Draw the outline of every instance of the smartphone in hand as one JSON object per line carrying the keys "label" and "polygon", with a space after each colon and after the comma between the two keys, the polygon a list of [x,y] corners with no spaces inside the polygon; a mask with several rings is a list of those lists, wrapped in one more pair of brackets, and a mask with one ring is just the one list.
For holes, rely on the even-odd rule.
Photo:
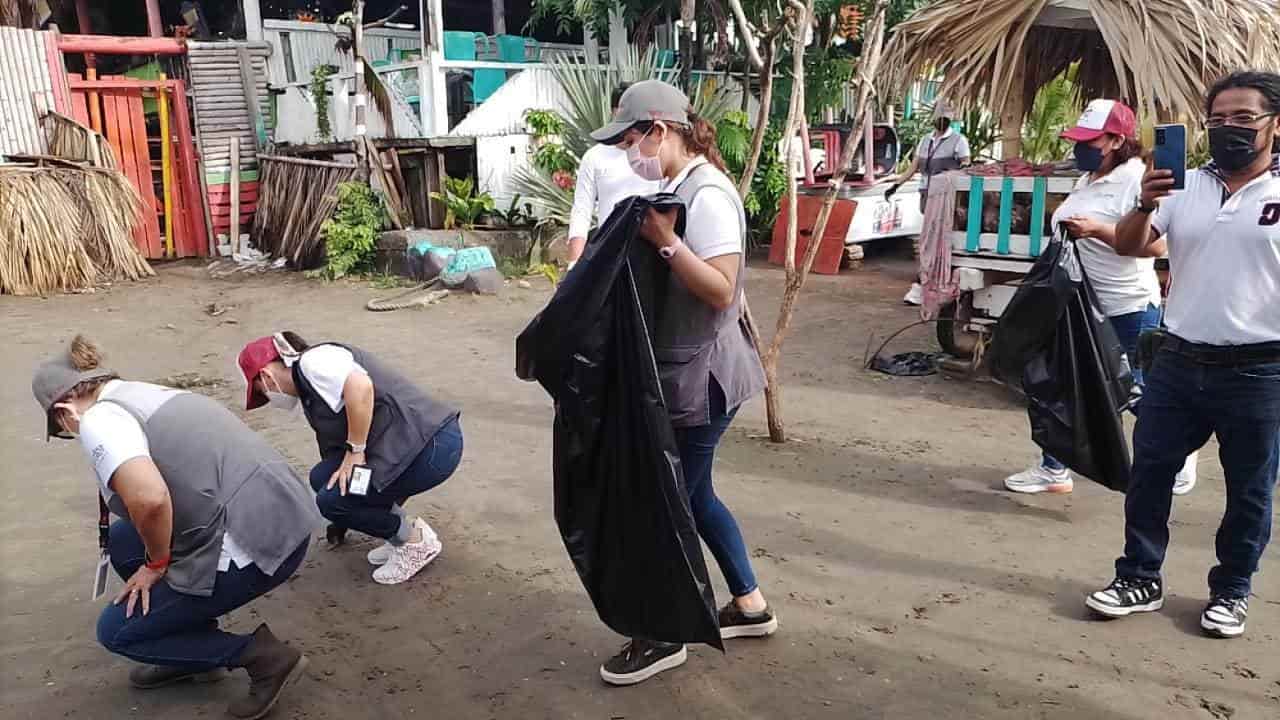
{"label": "smartphone in hand", "polygon": [[1185,188],[1185,184],[1187,165],[1187,131],[1185,125],[1177,124],[1157,125],[1154,134],[1153,167],[1159,170],[1170,170],[1173,174],[1174,183],[1173,190],[1181,190]]}

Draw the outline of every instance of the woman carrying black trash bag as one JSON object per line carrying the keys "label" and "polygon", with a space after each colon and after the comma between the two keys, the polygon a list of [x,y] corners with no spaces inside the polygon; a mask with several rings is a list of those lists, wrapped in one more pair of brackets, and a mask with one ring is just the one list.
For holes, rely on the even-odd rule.
{"label": "woman carrying black trash bag", "polygon": [[[1102,99],[1091,101],[1075,126],[1061,136],[1076,143],[1074,153],[1078,169],[1086,173],[1066,201],[1056,211],[1051,222],[1056,229],[1061,223],[1076,240],[1080,260],[1097,295],[1101,312],[1105,314],[1133,365],[1140,334],[1159,325],[1161,294],[1153,260],[1167,252],[1163,240],[1147,246],[1144,257],[1122,257],[1114,251],[1115,223],[1129,213],[1136,204],[1146,166],[1141,156],[1135,112],[1121,102]],[[1006,478],[1005,487],[1012,492],[1063,494],[1073,492],[1073,478],[1064,463],[1044,452],[1040,460],[1026,470]],[[1193,453],[1179,473],[1174,492],[1179,495],[1188,493],[1195,484],[1197,455]],[[1142,385],[1141,371],[1133,368],[1134,382]]]}
{"label": "woman carrying black trash bag", "polygon": [[237,361],[247,385],[246,410],[270,405],[287,410],[299,409],[315,433],[322,457],[309,476],[321,514],[340,529],[354,529],[386,542],[368,553],[374,582],[391,585],[407,581],[434,560],[442,550],[442,542],[423,518],[409,516],[403,507],[408,498],[429,491],[449,478],[460,464],[464,443],[457,410],[431,398],[400,374],[363,350],[335,343],[309,344],[294,332],[284,332],[252,341],[241,350]]}
{"label": "woman carrying black trash bag", "polygon": [[[764,388],[764,376],[756,351],[741,322],[744,277],[745,215],[735,188],[723,170],[712,126],[689,110],[687,96],[670,84],[652,80],[636,83],[623,94],[614,121],[591,134],[594,140],[626,149],[631,168],[645,180],[667,181],[663,190],[679,195],[687,209],[684,237],[675,235],[676,212],[662,213],[650,208],[639,233],[670,266],[672,281],[659,326],[653,329],[653,345],[666,403],[675,431],[692,512],[699,535],[712,551],[734,598],[718,613],[722,638],[763,637],[774,633],[779,626],[756,581],[738,524],[713,491],[712,470],[716,447],[741,405]],[[685,645],[634,638],[601,668],[602,678],[612,685],[632,685],[686,662]]]}

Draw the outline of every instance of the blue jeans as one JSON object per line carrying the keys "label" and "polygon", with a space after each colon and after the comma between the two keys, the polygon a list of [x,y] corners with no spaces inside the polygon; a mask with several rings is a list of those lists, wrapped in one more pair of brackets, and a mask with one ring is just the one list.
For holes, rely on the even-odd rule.
{"label": "blue jeans", "polygon": [[1239,367],[1204,365],[1170,351],[1159,354],[1147,383],[1134,438],[1135,462],[1125,501],[1125,555],[1116,561],[1116,575],[1158,580],[1169,540],[1168,524],[1174,479],[1186,456],[1215,435],[1220,443],[1220,459],[1225,473],[1226,509],[1215,539],[1218,565],[1209,572],[1208,582],[1211,593],[1231,597],[1246,597],[1271,532],[1273,494],[1280,462],[1280,363]]}
{"label": "blue jeans", "polygon": [[676,440],[697,531],[714,556],[734,597],[742,597],[756,590],[758,586],[750,564],[742,534],[734,517],[716,495],[713,488],[712,473],[716,449],[721,438],[734,419],[738,408],[726,409],[725,394],[713,378],[710,382],[711,423],[703,426],[676,429]]}
{"label": "blue jeans", "polygon": [[320,513],[334,525],[351,529],[401,545],[407,542],[412,532],[411,521],[405,518],[402,507],[407,498],[432,490],[449,478],[459,465],[463,450],[463,436],[458,420],[454,419],[441,428],[401,475],[381,491],[371,487],[366,495],[342,495],[338,486],[326,490],[326,485],[343,460],[343,456],[336,455],[321,461],[310,471],[310,483],[317,493],[316,500]]}
{"label": "blue jeans", "polygon": [[[1135,384],[1142,388],[1144,381],[1141,370],[1136,364],[1136,358],[1139,338],[1145,332],[1159,327],[1160,317],[1160,309],[1151,303],[1146,310],[1132,313],[1113,316],[1109,319],[1127,356],[1133,366],[1132,371]],[[1065,465],[1050,455],[1044,453],[1042,464],[1044,468],[1057,472],[1066,470]],[[1135,404],[1133,411],[1136,416],[1138,408]]]}
{"label": "blue jeans", "polygon": [[[218,573],[213,594],[207,597],[181,593],[171,588],[163,579],[150,589],[150,612],[144,616],[138,603],[131,618],[125,617],[128,600],[105,606],[97,623],[97,639],[109,651],[146,664],[177,667],[197,672],[233,666],[251,640],[252,635],[237,635],[219,630],[217,619],[275,588],[292,576],[304,559],[309,542],[308,538],[287,558],[274,575],[266,575],[255,565],[239,569],[233,563],[227,571]],[[145,563],[145,546],[136,529],[126,520],[118,520],[111,526],[108,547],[113,568],[121,578],[127,580]]]}

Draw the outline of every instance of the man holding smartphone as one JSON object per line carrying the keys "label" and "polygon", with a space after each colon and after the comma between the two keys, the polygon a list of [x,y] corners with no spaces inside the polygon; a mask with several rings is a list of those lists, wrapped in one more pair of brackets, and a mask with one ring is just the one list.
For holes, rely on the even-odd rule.
{"label": "man holding smartphone", "polygon": [[1244,633],[1252,575],[1270,538],[1273,496],[1280,459],[1280,314],[1273,303],[1280,294],[1280,75],[1267,72],[1238,72],[1221,79],[1208,93],[1206,122],[1214,162],[1187,175],[1185,190],[1173,194],[1174,173],[1152,168],[1145,175],[1137,208],[1116,226],[1116,251],[1126,255],[1141,255],[1146,247],[1167,235],[1173,282],[1167,305],[1164,334],[1146,385],[1135,434],[1133,475],[1125,502],[1125,550],[1116,563],[1116,579],[1107,587],[1088,596],[1086,605],[1103,616],[1118,617],[1163,607],[1162,565],[1169,540],[1168,522],[1175,476],[1186,456],[1217,435],[1226,483],[1226,510],[1216,537],[1218,564],[1208,575],[1210,599],[1201,617],[1201,628],[1215,637],[1237,637]]}

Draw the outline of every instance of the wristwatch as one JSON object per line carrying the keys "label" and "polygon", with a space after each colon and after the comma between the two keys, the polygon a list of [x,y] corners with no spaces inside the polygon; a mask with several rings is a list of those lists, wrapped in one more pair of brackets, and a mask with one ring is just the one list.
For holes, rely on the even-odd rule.
{"label": "wristwatch", "polygon": [[1144,205],[1142,199],[1141,195],[1139,195],[1135,203],[1137,211],[1144,214],[1152,214],[1158,209],[1158,205],[1153,205],[1149,207]]}
{"label": "wristwatch", "polygon": [[661,257],[666,260],[671,260],[683,245],[682,241],[677,239],[672,244],[658,249],[658,252]]}
{"label": "wristwatch", "polygon": [[348,452],[354,454],[361,454],[366,451],[367,445],[365,444],[357,444],[348,441],[344,444]]}

